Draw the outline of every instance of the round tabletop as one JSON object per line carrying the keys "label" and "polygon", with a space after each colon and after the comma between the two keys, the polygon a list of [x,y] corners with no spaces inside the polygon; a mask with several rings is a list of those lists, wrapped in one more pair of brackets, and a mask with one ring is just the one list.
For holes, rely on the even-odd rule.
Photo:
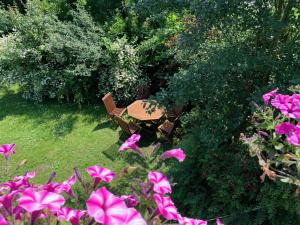
{"label": "round tabletop", "polygon": [[161,118],[165,113],[165,111],[163,108],[159,108],[156,102],[154,101],[141,100],[137,100],[135,101],[127,107],[127,111],[128,115],[136,119],[144,121],[149,120],[157,120]]}

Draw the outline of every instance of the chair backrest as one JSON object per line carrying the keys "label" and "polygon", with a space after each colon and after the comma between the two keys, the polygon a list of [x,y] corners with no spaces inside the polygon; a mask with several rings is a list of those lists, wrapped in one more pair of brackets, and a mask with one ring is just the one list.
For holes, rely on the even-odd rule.
{"label": "chair backrest", "polygon": [[130,130],[129,129],[129,124],[120,117],[115,115],[114,118],[117,122],[123,131],[127,132],[127,133],[131,134]]}
{"label": "chair backrest", "polygon": [[107,93],[102,99],[103,102],[108,113],[111,113],[116,107],[116,106],[113,100],[112,95],[111,93]]}
{"label": "chair backrest", "polygon": [[175,112],[176,117],[180,116],[182,114],[183,110],[183,106],[175,106],[173,110],[174,114]]}

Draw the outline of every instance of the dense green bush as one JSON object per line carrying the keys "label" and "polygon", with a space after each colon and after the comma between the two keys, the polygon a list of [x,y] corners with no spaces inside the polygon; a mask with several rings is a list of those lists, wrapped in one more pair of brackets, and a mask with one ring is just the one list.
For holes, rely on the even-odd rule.
{"label": "dense green bush", "polygon": [[111,60],[107,64],[107,69],[101,73],[101,82],[99,82],[99,90],[101,95],[108,92],[112,92],[116,95],[116,99],[120,102],[128,102],[133,97],[131,93],[136,93],[139,87],[147,84],[148,82],[147,77],[143,77],[139,68],[139,58],[133,46],[128,43],[126,38],[117,39],[112,42],[107,42],[106,45],[109,50]]}
{"label": "dense green bush", "polygon": [[11,31],[12,27],[12,23],[9,16],[9,11],[5,10],[0,4],[0,37],[5,34],[6,34]]}
{"label": "dense green bush", "polygon": [[[176,191],[178,204],[192,216],[197,216],[201,213],[209,218],[214,215],[214,210],[223,210],[224,215],[231,215],[224,218],[225,224],[247,224],[251,225],[262,224],[299,224],[298,210],[299,204],[299,197],[293,197],[295,188],[283,184],[259,183],[260,171],[254,160],[245,155],[248,151],[243,151],[239,143],[239,135],[244,129],[251,111],[249,103],[253,100],[261,101],[261,95],[270,86],[277,85],[284,89],[294,83],[299,83],[300,63],[298,56],[300,52],[299,37],[299,17],[294,15],[299,5],[292,1],[256,1],[199,1],[191,2],[190,9],[195,18],[189,21],[189,28],[185,30],[179,38],[176,52],[176,56],[183,68],[169,80],[169,86],[159,96],[166,103],[174,101],[178,104],[189,104],[193,109],[183,122],[187,134],[182,141],[190,157],[183,165],[173,172],[176,182],[185,183],[184,187],[177,187]],[[208,211],[199,211],[202,205],[211,205]],[[285,201],[277,196],[284,196]]]}
{"label": "dense green bush", "polygon": [[[41,7],[33,2],[27,3],[27,10],[25,15],[15,12],[12,16],[15,31],[6,37],[0,53],[0,66],[1,82],[6,83],[19,83],[23,91],[23,96],[29,99],[41,101],[45,98],[55,98],[61,100],[74,101],[78,103],[96,99],[97,94],[102,94],[106,91],[111,91],[118,95],[116,99],[122,99],[126,101],[134,97],[135,93],[133,88],[129,88],[124,91],[129,82],[132,87],[139,84],[139,79],[138,60],[135,55],[135,51],[133,47],[126,43],[126,40],[116,40],[116,43],[121,43],[121,47],[115,47],[110,44],[114,41],[108,39],[104,33],[101,27],[95,24],[87,12],[80,7],[75,10],[69,11],[69,20],[61,21],[57,17],[52,11],[46,11]],[[98,92],[98,83],[100,88]],[[130,64],[126,65],[128,61]]]}

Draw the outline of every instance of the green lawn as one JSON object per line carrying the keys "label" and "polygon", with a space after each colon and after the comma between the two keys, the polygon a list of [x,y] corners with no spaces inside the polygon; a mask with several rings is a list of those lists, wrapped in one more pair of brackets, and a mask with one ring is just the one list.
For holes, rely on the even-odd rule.
{"label": "green lawn", "polygon": [[[78,166],[82,172],[84,168],[96,164],[109,168],[114,171],[118,172],[129,163],[135,163],[132,161],[128,162],[127,158],[117,153],[117,150],[121,142],[119,139],[120,131],[114,125],[107,121],[106,113],[100,101],[98,106],[84,106],[80,111],[76,105],[53,103],[44,103],[40,104],[22,99],[16,88],[12,89],[2,88],[0,90],[0,144],[9,143],[16,143],[16,155],[11,155],[10,160],[10,173],[12,173],[17,164],[25,158],[28,162],[17,174],[22,174],[26,171],[36,170],[37,174],[35,182],[39,184],[44,183],[52,171],[57,171],[57,181],[62,181],[71,175],[74,166]],[[0,161],[0,166],[4,164],[1,156]]]}

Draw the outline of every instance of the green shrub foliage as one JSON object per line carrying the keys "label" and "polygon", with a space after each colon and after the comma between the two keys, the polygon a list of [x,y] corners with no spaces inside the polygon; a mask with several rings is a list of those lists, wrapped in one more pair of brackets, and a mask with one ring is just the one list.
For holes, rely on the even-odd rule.
{"label": "green shrub foliage", "polygon": [[[254,225],[259,224],[299,224],[299,197],[294,197],[295,188],[282,184],[274,184],[267,182],[261,184],[259,178],[261,174],[257,165],[248,157],[239,144],[239,135],[244,129],[251,111],[249,103],[253,100],[260,100],[262,93],[276,85],[285,90],[290,84],[299,83],[300,63],[298,56],[300,52],[299,37],[299,15],[294,13],[299,11],[299,2],[295,1],[200,1],[191,2],[190,9],[194,16],[188,23],[189,27],[185,30],[179,38],[176,53],[176,57],[183,65],[181,70],[170,79],[168,88],[159,95],[166,103],[171,102],[188,105],[193,110],[182,120],[187,134],[182,142],[190,157],[185,163],[174,172],[175,181],[179,183],[185,183],[184,187],[177,187],[176,191],[178,204],[192,216],[204,215],[209,217],[215,215],[214,210],[224,211],[224,224]],[[209,210],[201,209],[202,205],[210,205]]]}
{"label": "green shrub foliage", "polygon": [[[122,96],[116,96],[117,99],[121,99],[126,86],[130,83],[131,87],[137,85],[139,76],[138,59],[135,55],[135,49],[125,41],[127,39],[117,40],[115,45],[110,45],[115,41],[107,39],[101,27],[95,24],[90,16],[85,10],[78,6],[76,10],[69,11],[69,20],[60,21],[53,12],[46,11],[32,2],[27,3],[27,11],[25,15],[21,14],[16,11],[12,16],[15,31],[3,38],[0,56],[1,63],[0,67],[1,81],[5,83],[17,83],[21,85],[24,97],[30,99],[41,101],[47,98],[53,98],[81,103],[87,100],[94,100],[97,94],[101,94],[109,90]],[[122,99],[127,100],[135,96],[134,88],[128,88]],[[99,92],[97,88],[97,83],[101,87]],[[121,46],[115,47],[119,42]]]}

